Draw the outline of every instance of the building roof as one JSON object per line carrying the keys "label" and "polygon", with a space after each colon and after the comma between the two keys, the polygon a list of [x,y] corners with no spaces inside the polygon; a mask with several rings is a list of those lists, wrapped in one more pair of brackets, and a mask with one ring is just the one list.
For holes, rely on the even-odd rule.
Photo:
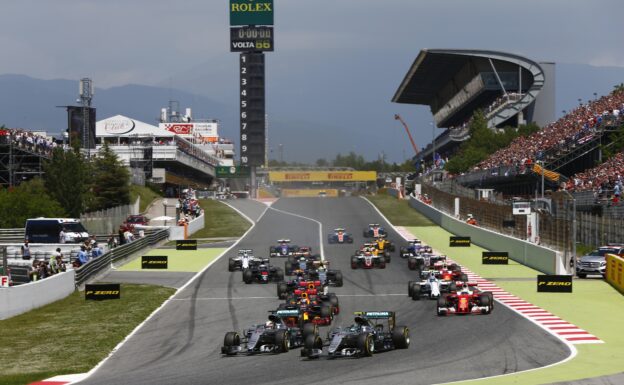
{"label": "building roof", "polygon": [[173,137],[175,134],[162,128],[121,115],[118,115],[96,122],[96,136],[99,137]]}

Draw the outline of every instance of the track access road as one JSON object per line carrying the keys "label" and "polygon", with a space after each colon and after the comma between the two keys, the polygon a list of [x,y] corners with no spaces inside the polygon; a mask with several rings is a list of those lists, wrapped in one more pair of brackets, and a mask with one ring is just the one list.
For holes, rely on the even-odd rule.
{"label": "track access road", "polygon": [[[361,198],[304,198],[280,199],[267,210],[254,227],[239,244],[182,290],[81,384],[290,384],[304,381],[325,384],[379,384],[433,384],[499,375],[546,366],[560,361],[571,355],[568,347],[532,323],[497,303],[491,315],[436,317],[434,300],[413,301],[407,297],[407,281],[413,278],[413,272],[407,269],[407,263],[395,253],[386,269],[351,270],[349,257],[364,240],[362,230],[369,223],[378,222],[386,225],[390,240],[400,245],[403,239],[391,229],[370,204]],[[311,246],[317,251],[334,227],[343,227],[355,237],[354,245],[323,245],[324,255],[333,268],[342,269],[345,287],[332,289],[339,295],[341,313],[334,321],[334,325],[346,325],[352,323],[354,310],[393,310],[397,312],[397,324],[408,326],[412,335],[409,349],[379,353],[370,358],[350,358],[309,360],[300,357],[298,349],[282,354],[224,357],[220,353],[224,334],[229,331],[240,331],[254,323],[265,322],[268,310],[277,308],[276,285],[243,284],[241,272],[228,273],[227,257],[236,253],[238,248],[252,248],[257,255],[268,255],[268,248],[279,238],[290,238],[294,244]],[[273,258],[271,262],[283,267],[284,258]],[[330,328],[324,327],[321,332],[323,336]]]}

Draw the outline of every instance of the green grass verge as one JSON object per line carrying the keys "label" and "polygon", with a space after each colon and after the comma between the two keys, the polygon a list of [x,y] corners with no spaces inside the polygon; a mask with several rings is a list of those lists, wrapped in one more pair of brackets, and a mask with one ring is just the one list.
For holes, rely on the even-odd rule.
{"label": "green grass verge", "polygon": [[75,292],[66,298],[43,307],[9,319],[0,321],[0,328],[3,332],[0,350],[0,385],[25,384],[63,374],[85,373],[109,354],[114,347],[165,300],[174,293],[175,289],[148,285],[138,285],[122,284],[121,289],[121,299],[105,301],[85,301],[83,292]]}
{"label": "green grass verge", "polygon": [[371,196],[366,196],[366,198],[379,208],[391,223],[398,226],[433,226],[436,225],[423,215],[410,207],[407,200],[399,200],[391,196],[382,194]]}
{"label": "green grass verge", "polygon": [[[225,248],[204,248],[196,250],[187,250],[164,249],[152,249],[144,255],[164,255],[168,256],[168,269],[156,270],[146,270],[152,272],[199,272],[209,263],[213,260],[225,250]],[[118,268],[117,271],[146,271],[141,269],[141,258],[139,257]]]}
{"label": "green grass verge", "polygon": [[193,238],[240,237],[252,226],[249,222],[234,210],[225,204],[217,200],[209,200],[200,200],[200,205],[204,210],[205,214],[204,219],[205,223],[205,227],[192,235]]}
{"label": "green grass verge", "polygon": [[140,212],[144,213],[151,202],[161,197],[162,195],[157,193],[153,190],[148,187],[144,186],[135,185],[131,185],[130,190],[131,202],[135,202],[138,196],[141,198],[140,203]]}
{"label": "green grass verge", "polygon": [[573,294],[555,293],[536,293],[536,276],[539,272],[512,261],[507,265],[481,265],[481,253],[484,249],[474,246],[458,249],[449,247],[449,239],[450,233],[437,226],[409,225],[389,218],[404,209],[401,201],[383,199],[384,204],[378,204],[378,200],[370,199],[393,224],[407,227],[412,234],[484,278],[491,278],[499,287],[576,325],[603,340],[605,344],[585,344],[575,345],[578,354],[572,359],[564,363],[541,369],[487,379],[458,382],[456,384],[486,384],[490,385],[545,384],[555,382],[570,381],[619,373],[623,372],[624,352],[624,335],[621,331],[620,323],[624,316],[624,297],[604,281],[600,279],[574,280],[574,290]]}

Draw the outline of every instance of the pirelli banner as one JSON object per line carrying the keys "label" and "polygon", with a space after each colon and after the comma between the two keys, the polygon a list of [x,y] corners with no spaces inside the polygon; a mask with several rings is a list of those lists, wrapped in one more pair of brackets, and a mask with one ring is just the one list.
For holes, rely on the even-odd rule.
{"label": "pirelli banner", "polygon": [[142,264],[141,262],[142,269],[168,269],[168,256],[161,256],[147,255],[142,257]]}
{"label": "pirelli banner", "polygon": [[195,239],[189,239],[187,240],[177,240],[176,243],[176,250],[197,250],[197,240]]}
{"label": "pirelli banner", "polygon": [[269,172],[269,178],[271,182],[372,182],[376,181],[377,175],[376,171],[311,171],[307,172],[304,171],[300,172]]}
{"label": "pirelli banner", "polygon": [[86,284],[85,287],[85,300],[99,300],[120,299],[120,284]]}
{"label": "pirelli banner", "polygon": [[509,259],[508,252],[493,252],[489,251],[491,252],[482,252],[482,264],[502,264],[506,265],[509,263]]}
{"label": "pirelli banner", "polygon": [[537,292],[547,292],[568,293],[572,293],[572,275],[537,275]]}
{"label": "pirelli banner", "polygon": [[624,258],[618,256],[613,254],[607,254],[606,257],[607,266],[606,267],[606,281],[621,293],[624,294]]}

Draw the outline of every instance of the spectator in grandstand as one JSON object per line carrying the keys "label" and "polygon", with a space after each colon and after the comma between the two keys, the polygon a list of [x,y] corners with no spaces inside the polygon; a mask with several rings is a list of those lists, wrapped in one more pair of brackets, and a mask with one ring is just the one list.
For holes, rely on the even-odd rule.
{"label": "spectator in grandstand", "polygon": [[97,242],[95,242],[92,247],[91,252],[91,254],[92,258],[96,258],[101,256],[102,254],[103,256],[103,250],[99,246]]}
{"label": "spectator in grandstand", "polygon": [[29,243],[28,239],[26,239],[21,247],[22,259],[27,260],[31,259],[31,255]]}
{"label": "spectator in grandstand", "polygon": [[62,272],[66,270],[65,264],[63,263],[62,258],[61,249],[57,248],[55,252],[52,255],[49,262],[50,272],[52,275],[55,274]]}
{"label": "spectator in grandstand", "polygon": [[83,245],[81,245],[81,249],[79,253],[78,254],[77,260],[78,262],[78,267],[82,266],[87,263],[89,262],[89,255],[85,246]]}
{"label": "spectator in grandstand", "polygon": [[130,230],[126,228],[123,234],[124,240],[125,238],[125,243],[129,243],[135,240],[134,236]]}
{"label": "spectator in grandstand", "polygon": [[109,237],[107,242],[109,249],[112,249],[118,246],[118,239],[117,237],[113,232]]}
{"label": "spectator in grandstand", "polygon": [[478,221],[474,218],[472,214],[468,214],[468,219],[467,217],[466,223],[471,225],[478,226]]}
{"label": "spectator in grandstand", "polygon": [[124,245],[126,242],[125,235],[125,229],[123,225],[121,225],[118,231],[119,245]]}

